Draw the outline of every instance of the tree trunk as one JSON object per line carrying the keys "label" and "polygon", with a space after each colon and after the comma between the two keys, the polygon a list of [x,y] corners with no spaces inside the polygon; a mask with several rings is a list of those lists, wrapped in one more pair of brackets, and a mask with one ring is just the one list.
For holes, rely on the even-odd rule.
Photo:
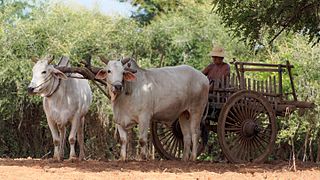
{"label": "tree trunk", "polygon": [[164,54],[162,52],[160,56],[160,61],[158,66],[159,68],[162,67],[164,62],[163,63],[164,59]]}
{"label": "tree trunk", "polygon": [[316,162],[319,163],[320,163],[320,132],[319,130],[317,137],[317,157]]}
{"label": "tree trunk", "polygon": [[314,162],[313,149],[312,138],[310,138],[309,143],[309,153],[310,161],[313,162]]}
{"label": "tree trunk", "polygon": [[304,145],[303,149],[304,147],[303,156],[303,160],[301,161],[306,162],[307,160],[307,150],[309,135],[310,133],[310,129],[308,129],[308,130],[305,137]]}
{"label": "tree trunk", "polygon": [[298,171],[296,169],[295,154],[295,152],[294,139],[292,136],[291,140],[292,146],[292,164],[293,162],[292,166],[294,170],[294,172]]}

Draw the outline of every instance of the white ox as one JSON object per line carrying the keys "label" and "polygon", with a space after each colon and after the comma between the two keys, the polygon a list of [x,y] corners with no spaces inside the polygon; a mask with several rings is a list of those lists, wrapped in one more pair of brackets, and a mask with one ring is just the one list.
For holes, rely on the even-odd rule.
{"label": "white ox", "polygon": [[[156,120],[169,124],[178,118],[183,135],[184,148],[183,157],[184,161],[196,159],[197,152],[198,140],[200,133],[200,128],[201,118],[205,108],[208,99],[209,83],[208,79],[199,71],[190,66],[184,65],[174,67],[170,67],[147,69],[143,69],[139,67],[134,60],[130,60],[131,70],[133,69],[137,71],[134,75],[125,64],[128,62],[114,61],[108,61],[106,67],[98,72],[96,76],[97,79],[106,79],[108,84],[108,89],[111,96],[114,118],[121,140],[121,160],[126,160],[127,130],[135,124],[138,124],[139,132],[139,141],[141,148],[141,157],[146,159],[147,155],[146,145],[148,129],[151,120]],[[190,148],[192,142],[192,149],[190,158]]]}
{"label": "white ox", "polygon": [[[37,94],[43,97],[43,105],[49,127],[52,135],[54,147],[54,154],[53,159],[59,161],[63,160],[64,155],[64,151],[66,131],[66,125],[70,122],[71,128],[69,137],[70,149],[70,153],[69,160],[73,160],[76,159],[75,146],[76,139],[78,139],[80,149],[79,158],[81,160],[85,158],[84,149],[84,122],[86,113],[87,113],[92,100],[92,93],[87,80],[69,78],[63,73],[49,63],[54,59],[50,58],[45,58],[42,60],[37,61],[33,68],[33,75],[32,80],[28,87],[29,94]],[[72,75],[82,77],[78,74],[74,74]]]}

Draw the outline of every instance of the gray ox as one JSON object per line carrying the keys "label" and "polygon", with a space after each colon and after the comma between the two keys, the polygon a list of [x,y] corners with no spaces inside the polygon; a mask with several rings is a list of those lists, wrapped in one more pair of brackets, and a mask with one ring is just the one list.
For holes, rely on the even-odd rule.
{"label": "gray ox", "polygon": [[[209,83],[208,79],[199,71],[189,66],[184,65],[173,67],[169,67],[149,69],[143,69],[138,66],[135,61],[130,59],[131,70],[126,64],[128,62],[118,61],[108,61],[106,67],[98,72],[96,76],[97,79],[106,79],[108,84],[108,89],[111,96],[114,118],[121,140],[121,160],[126,160],[126,147],[128,142],[127,135],[127,130],[135,124],[138,124],[139,132],[139,141],[141,148],[141,158],[147,158],[147,153],[146,145],[148,129],[151,120],[161,121],[169,125],[178,118],[183,135],[184,148],[183,159],[184,161],[196,159],[197,153],[198,140],[200,133],[200,128],[201,118],[205,108],[208,99]],[[192,142],[192,149],[190,158],[190,148]],[[132,70],[137,71],[134,75]]]}
{"label": "gray ox", "polygon": [[[49,64],[54,58],[45,58],[42,60],[37,61],[33,68],[33,75],[32,80],[28,87],[29,94],[37,94],[43,97],[43,105],[49,127],[52,135],[54,147],[54,154],[53,159],[59,161],[63,160],[64,152],[66,129],[67,124],[70,123],[71,127],[69,138],[70,148],[70,153],[69,160],[73,160],[76,159],[75,147],[76,135],[77,136],[80,149],[79,158],[81,160],[85,158],[84,149],[84,126],[85,114],[87,113],[92,100],[92,95],[90,87],[87,80],[69,78],[63,73]],[[73,74],[73,76],[82,77],[78,74]]]}

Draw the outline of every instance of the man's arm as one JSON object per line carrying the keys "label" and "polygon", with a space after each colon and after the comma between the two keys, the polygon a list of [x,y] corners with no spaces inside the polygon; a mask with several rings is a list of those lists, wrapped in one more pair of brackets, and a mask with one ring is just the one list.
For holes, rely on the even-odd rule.
{"label": "man's arm", "polygon": [[207,76],[209,72],[210,68],[210,63],[202,72],[203,74]]}
{"label": "man's arm", "polygon": [[224,74],[224,77],[230,76],[230,68],[229,64],[226,64],[226,66],[223,76]]}

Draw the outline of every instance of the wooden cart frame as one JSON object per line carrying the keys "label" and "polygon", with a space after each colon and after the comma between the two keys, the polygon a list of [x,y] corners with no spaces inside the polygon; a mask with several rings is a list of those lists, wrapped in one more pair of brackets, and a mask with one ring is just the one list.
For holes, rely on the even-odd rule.
{"label": "wooden cart frame", "polygon": [[[223,153],[230,162],[239,163],[253,162],[258,163],[264,162],[273,150],[277,134],[277,126],[276,117],[285,115],[292,112],[297,109],[309,109],[314,107],[313,103],[302,101],[298,101],[291,70],[294,67],[288,61],[284,64],[266,64],[234,61],[230,64],[234,64],[235,73],[230,76],[215,81],[211,83],[212,89],[209,94],[207,107],[204,113],[201,126],[201,136],[200,145],[198,152],[202,152],[207,141],[208,131],[212,131],[217,133],[219,143]],[[151,124],[151,129],[153,144],[158,153],[164,158],[173,160],[182,158],[183,144],[183,137],[178,120],[174,120],[172,124],[168,125],[154,120]],[[90,61],[90,57],[85,61],[83,61],[84,67],[56,67],[64,73],[80,73],[87,79],[92,80],[102,90],[99,84],[107,86],[106,81],[95,79],[95,74],[102,68],[92,67]],[[267,72],[275,74],[262,81],[250,79],[246,77],[246,72]],[[291,90],[288,94],[283,92],[283,76],[285,71],[289,77]],[[68,59],[64,57],[59,61]],[[103,91],[107,96],[107,92]]]}
{"label": "wooden cart frame", "polygon": [[[285,115],[292,112],[297,109],[313,108],[314,104],[309,102],[299,101],[298,102],[291,70],[294,67],[288,61],[284,64],[266,64],[246,62],[232,62],[236,73],[228,77],[212,82],[212,89],[209,94],[207,110],[203,118],[204,122],[204,126],[202,130],[206,129],[217,133],[219,143],[223,153],[230,162],[237,163],[242,163],[251,162],[260,163],[265,161],[272,151],[275,143],[277,132],[277,126],[276,117]],[[180,159],[182,155],[183,143],[182,134],[177,119],[169,128],[160,122],[152,122],[152,130],[153,140],[155,147],[162,157],[169,159]],[[268,72],[276,74],[262,81],[254,80],[246,77],[246,72]],[[284,93],[282,84],[284,72],[289,75],[290,85],[291,89],[289,93]],[[202,138],[202,142],[207,141]],[[199,150],[203,150],[203,146]]]}

